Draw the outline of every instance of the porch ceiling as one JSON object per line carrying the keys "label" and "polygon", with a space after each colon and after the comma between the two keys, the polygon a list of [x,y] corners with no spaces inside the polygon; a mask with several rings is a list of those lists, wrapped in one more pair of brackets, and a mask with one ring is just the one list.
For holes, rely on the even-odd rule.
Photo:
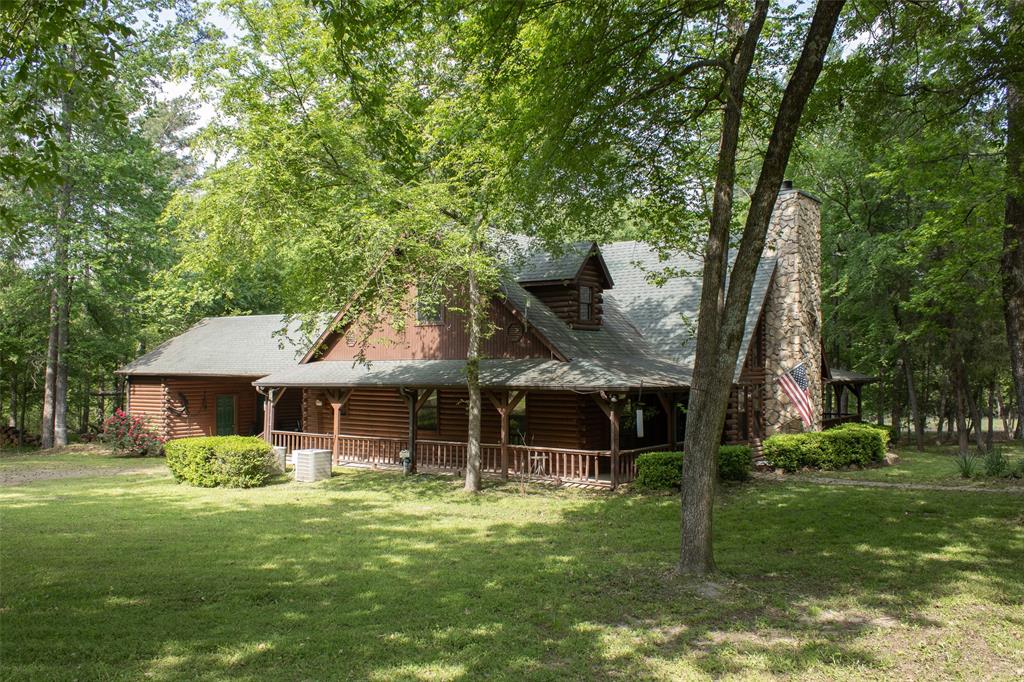
{"label": "porch ceiling", "polygon": [[[487,359],[480,362],[481,387],[490,389],[566,390],[588,392],[604,390],[657,389],[675,389],[688,387],[692,376],[687,369],[666,361],[646,358],[631,359],[577,359],[566,362],[543,359]],[[276,372],[254,382],[257,387],[358,387],[465,388],[465,360],[392,360],[360,364],[347,361],[319,361]]]}

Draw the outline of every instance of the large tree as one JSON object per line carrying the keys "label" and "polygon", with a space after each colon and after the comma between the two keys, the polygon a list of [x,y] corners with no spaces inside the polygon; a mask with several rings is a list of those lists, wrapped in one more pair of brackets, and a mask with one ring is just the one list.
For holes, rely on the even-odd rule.
{"label": "large tree", "polygon": [[[696,364],[688,411],[682,498],[683,522],[679,570],[700,575],[713,569],[711,522],[716,457],[755,270],[760,259],[769,222],[804,106],[821,70],[843,2],[820,2],[808,21],[781,22],[769,16],[768,1],[752,3],[601,3],[597,5],[530,3],[482,10],[479,15],[490,30],[481,32],[477,48],[492,60],[499,103],[512,101],[506,127],[510,179],[506,214],[555,241],[567,230],[595,220],[635,220],[642,238],[658,246],[701,248],[704,255],[703,290],[697,332]],[[753,187],[737,202],[738,168]],[[778,77],[782,68],[789,73],[784,86]],[[730,243],[736,247],[730,267]]]}
{"label": "large tree", "polygon": [[[40,428],[43,447],[67,444],[72,364],[83,360],[79,321],[112,332],[122,321],[131,326],[124,301],[145,284],[151,270],[163,266],[161,240],[153,225],[182,169],[176,150],[163,148],[167,140],[155,137],[153,80],[165,70],[189,20],[165,22],[158,18],[163,2],[127,1],[95,3],[20,3],[6,8],[3,27],[12,42],[3,42],[4,134],[14,136],[4,148],[3,171],[5,217],[2,248],[32,280],[45,282],[48,317]],[[123,353],[84,374],[102,376],[128,353]],[[76,389],[88,406],[91,377]],[[102,354],[103,345],[91,346]]]}

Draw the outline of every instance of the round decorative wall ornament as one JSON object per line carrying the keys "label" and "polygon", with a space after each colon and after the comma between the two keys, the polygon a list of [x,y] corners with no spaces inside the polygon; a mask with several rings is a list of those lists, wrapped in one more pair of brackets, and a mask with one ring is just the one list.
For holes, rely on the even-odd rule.
{"label": "round decorative wall ornament", "polygon": [[506,334],[508,342],[516,343],[523,339],[525,332],[523,324],[518,321],[513,321],[508,326],[506,330]]}

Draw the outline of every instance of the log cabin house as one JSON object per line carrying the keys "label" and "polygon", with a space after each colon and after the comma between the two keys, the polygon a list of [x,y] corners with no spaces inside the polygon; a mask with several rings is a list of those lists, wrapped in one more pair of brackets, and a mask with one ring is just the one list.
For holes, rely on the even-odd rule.
{"label": "log cabin house", "polygon": [[[485,472],[610,487],[633,479],[639,453],[680,447],[684,435],[701,287],[701,261],[679,253],[664,262],[655,251],[639,242],[575,243],[556,256],[529,246],[490,305],[493,333],[482,346],[481,383],[485,395],[482,419],[482,465]],[[464,317],[443,308],[414,308],[401,333],[384,324],[363,349],[367,363],[354,362],[361,347],[336,318],[308,348],[292,341],[283,316],[267,315],[207,319],[119,370],[128,378],[127,410],[145,416],[167,438],[220,434],[258,434],[287,450],[312,447],[332,450],[335,464],[398,465],[402,449],[412,453],[417,468],[454,471],[464,468],[468,422],[465,365],[467,338]],[[858,416],[832,412],[823,423],[822,387],[832,379],[821,353],[820,206],[813,196],[787,187],[780,194],[750,301],[722,443],[749,443],[757,453],[762,439],[774,432],[803,429],[802,421],[774,378],[799,361],[807,365],[816,429]],[[858,397],[866,376],[837,371],[837,406],[846,387]],[[655,285],[649,275],[666,267],[693,274]]]}

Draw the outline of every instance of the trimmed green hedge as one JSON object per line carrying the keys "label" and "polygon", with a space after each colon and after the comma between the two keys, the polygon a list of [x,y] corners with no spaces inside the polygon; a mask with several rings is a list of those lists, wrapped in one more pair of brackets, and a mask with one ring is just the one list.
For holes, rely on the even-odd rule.
{"label": "trimmed green hedge", "polygon": [[[684,452],[653,452],[640,455],[637,459],[637,474],[634,484],[637,488],[650,490],[680,488],[681,483]],[[742,445],[733,445],[729,446],[720,446],[718,458],[718,475],[721,480],[745,480],[749,478],[752,465],[750,447]]]}
{"label": "trimmed green hedge", "polygon": [[769,437],[764,442],[764,458],[772,466],[790,472],[806,467],[828,470],[832,470],[856,464],[864,466],[883,461],[889,440],[888,430],[861,423],[849,423],[821,432],[812,432],[797,434],[780,434]]}
{"label": "trimmed green hedge", "polygon": [[189,483],[201,487],[215,487],[220,486],[245,488],[261,486],[267,482],[274,473],[273,449],[262,439],[255,437],[228,436],[186,438],[170,441],[165,446],[166,461],[176,481]]}
{"label": "trimmed green hedge", "polygon": [[721,480],[743,481],[749,479],[752,468],[752,451],[749,446],[741,445],[724,445],[719,447],[718,462],[718,475]]}

